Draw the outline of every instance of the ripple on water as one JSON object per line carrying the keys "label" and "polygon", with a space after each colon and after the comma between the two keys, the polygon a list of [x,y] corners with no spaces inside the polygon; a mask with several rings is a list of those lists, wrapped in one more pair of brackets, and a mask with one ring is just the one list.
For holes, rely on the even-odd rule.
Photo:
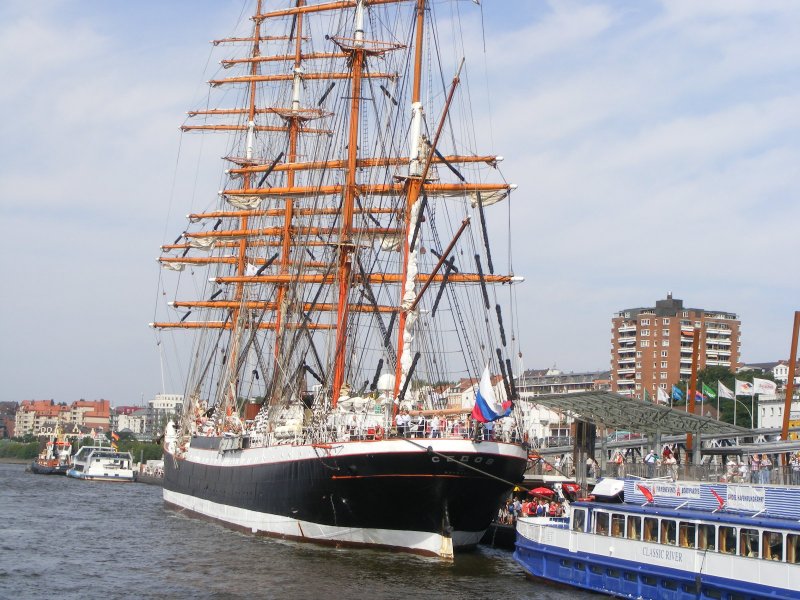
{"label": "ripple on water", "polygon": [[485,598],[566,600],[595,598],[599,596],[538,585],[527,580],[508,552],[489,548],[458,556],[453,564],[430,558],[373,550],[338,549],[247,535],[163,509],[160,487],[136,484],[104,484],[24,473],[25,465],[0,464],[0,505],[8,527],[3,529],[0,557],[0,598],[19,600],[48,597],[83,599],[92,590],[105,598],[132,597],[145,599],[180,598],[219,600],[368,597],[372,600],[441,595],[449,600],[481,600]]}

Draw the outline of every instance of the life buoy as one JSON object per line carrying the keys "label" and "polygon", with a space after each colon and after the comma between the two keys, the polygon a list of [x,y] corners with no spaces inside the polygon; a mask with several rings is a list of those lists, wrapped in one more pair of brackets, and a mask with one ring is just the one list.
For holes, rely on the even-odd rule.
{"label": "life buoy", "polygon": [[382,427],[378,426],[377,428],[376,426],[374,438],[376,440],[382,440],[383,436],[383,431]]}

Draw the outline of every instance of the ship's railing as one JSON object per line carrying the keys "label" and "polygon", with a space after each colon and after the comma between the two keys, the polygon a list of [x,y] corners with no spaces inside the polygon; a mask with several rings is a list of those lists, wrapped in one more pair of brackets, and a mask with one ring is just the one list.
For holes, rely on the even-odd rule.
{"label": "ship's railing", "polygon": [[[654,465],[652,471],[649,465],[639,462],[634,463],[628,462],[619,465],[609,462],[604,469],[591,467],[587,473],[588,478],[598,478],[604,476],[618,477],[633,476],[645,479],[656,478],[690,481],[700,481],[730,483],[744,483],[752,485],[781,485],[800,486],[800,469],[796,469],[789,465],[778,465],[768,469],[761,469],[757,471],[743,470],[729,466],[717,463],[695,465],[683,463],[674,465]],[[563,467],[542,461],[533,465],[526,473],[526,477],[531,478],[561,474],[570,478],[577,476],[570,460]]]}

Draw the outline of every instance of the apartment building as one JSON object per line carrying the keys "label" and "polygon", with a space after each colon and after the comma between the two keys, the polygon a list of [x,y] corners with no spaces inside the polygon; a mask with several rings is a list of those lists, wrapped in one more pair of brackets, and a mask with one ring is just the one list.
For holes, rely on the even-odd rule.
{"label": "apartment building", "polygon": [[108,430],[110,417],[110,404],[108,400],[89,401],[81,400],[74,402],[70,405],[63,403],[57,404],[52,400],[24,400],[20,404],[15,416],[15,435],[22,436],[29,434],[37,435],[44,430],[50,430],[57,422],[64,426],[69,424],[90,429],[101,430]]}
{"label": "apartment building", "polygon": [[699,328],[699,352],[698,369],[717,365],[735,371],[740,361],[740,322],[736,314],[724,311],[684,307],[682,300],[673,298],[671,292],[667,298],[656,302],[654,307],[629,308],[616,313],[612,318],[611,341],[611,372],[612,390],[624,395],[657,400],[659,388],[668,395],[673,384],[691,377],[692,333],[695,328]]}

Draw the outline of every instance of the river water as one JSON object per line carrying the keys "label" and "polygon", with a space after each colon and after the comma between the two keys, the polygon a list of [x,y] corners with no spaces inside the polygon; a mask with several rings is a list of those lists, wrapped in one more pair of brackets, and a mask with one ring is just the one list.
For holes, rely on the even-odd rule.
{"label": "river water", "polygon": [[529,581],[507,551],[484,548],[457,556],[454,564],[387,551],[339,549],[244,535],[210,523],[184,517],[163,507],[160,487],[141,484],[118,484],[80,481],[64,477],[27,474],[24,465],[0,463],[0,598],[14,600],[33,598],[190,598],[195,599],[324,598],[352,598],[389,599],[415,597],[480,600],[522,598],[556,600],[599,598],[597,596]]}

